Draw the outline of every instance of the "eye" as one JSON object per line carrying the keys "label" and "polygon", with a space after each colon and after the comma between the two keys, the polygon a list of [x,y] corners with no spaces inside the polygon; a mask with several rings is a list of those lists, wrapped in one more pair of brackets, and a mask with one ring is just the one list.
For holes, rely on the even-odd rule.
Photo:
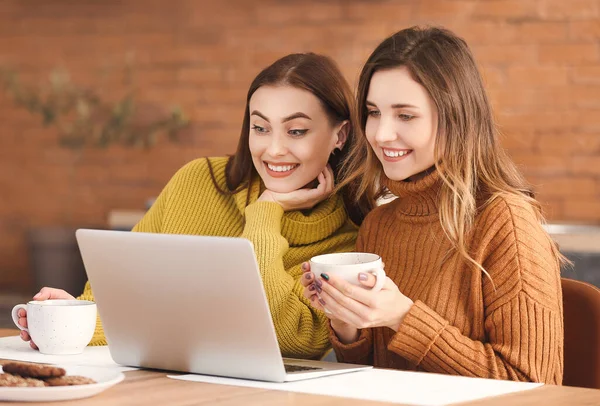
{"label": "eye", "polygon": [[379,111],[375,109],[371,109],[373,110],[368,110],[368,116],[371,117],[379,117],[381,115],[380,111]]}
{"label": "eye", "polygon": [[415,118],[415,116],[407,114],[400,114],[398,117],[403,121],[410,121]]}
{"label": "eye", "polygon": [[265,128],[257,125],[253,125],[252,128],[256,133],[258,133],[263,134],[268,132]]}
{"label": "eye", "polygon": [[308,130],[306,129],[293,129],[288,131],[288,134],[292,136],[293,137],[300,137],[307,133]]}

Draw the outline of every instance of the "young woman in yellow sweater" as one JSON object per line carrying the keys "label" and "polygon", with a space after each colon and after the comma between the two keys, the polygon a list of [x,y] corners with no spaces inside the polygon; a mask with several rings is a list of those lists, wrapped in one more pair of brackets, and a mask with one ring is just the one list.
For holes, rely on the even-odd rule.
{"label": "young woman in yellow sweater", "polygon": [[[141,232],[243,237],[253,242],[265,290],[283,356],[307,358],[320,357],[329,347],[327,321],[322,312],[313,309],[302,294],[303,288],[299,281],[302,263],[315,255],[354,250],[358,228],[349,217],[344,201],[350,201],[346,187],[332,195],[340,160],[346,155],[353,141],[354,99],[351,90],[334,62],[326,57],[313,54],[293,54],[280,59],[262,71],[250,85],[239,143],[235,155],[229,158],[198,159],[181,168],[169,182],[148,212],[132,231]],[[72,297],[63,291],[44,288],[34,299]],[[103,346],[106,342],[100,321],[91,344]],[[93,300],[92,290],[88,282],[81,299]],[[26,315],[23,311],[22,325],[26,324]],[[22,333],[22,338],[29,341],[29,335]]]}
{"label": "young woman in yellow sweater", "polygon": [[[357,250],[379,254],[383,259],[388,277],[382,290],[374,293],[325,274],[316,280],[307,272],[304,279],[305,295],[317,309],[326,308],[331,319],[331,339],[339,361],[372,364],[378,367],[406,369],[479,377],[561,384],[563,372],[563,316],[559,267],[562,257],[542,226],[540,208],[524,180],[498,143],[498,135],[482,80],[467,44],[448,30],[410,28],[398,32],[381,43],[366,62],[360,77],[358,93],[359,120],[365,135],[352,151],[348,179],[361,178],[357,196],[367,196],[372,201],[389,190],[397,199],[370,212],[359,230]],[[367,286],[374,285],[369,273],[358,277]]]}

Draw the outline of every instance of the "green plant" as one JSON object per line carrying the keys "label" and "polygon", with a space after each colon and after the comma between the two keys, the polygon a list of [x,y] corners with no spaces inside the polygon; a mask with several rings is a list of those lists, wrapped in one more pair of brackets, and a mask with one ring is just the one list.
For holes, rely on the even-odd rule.
{"label": "green plant", "polygon": [[162,111],[158,114],[144,114],[144,108],[136,100],[137,90],[133,83],[133,72],[130,64],[126,64],[122,82],[124,89],[115,93],[122,94],[114,100],[102,96],[99,86],[98,90],[77,85],[71,81],[69,72],[64,69],[54,69],[50,74],[47,82],[38,86],[23,85],[16,71],[0,66],[0,85],[17,106],[24,108],[34,115],[40,116],[44,126],[55,126],[59,131],[59,141],[61,146],[76,149],[86,146],[105,147],[115,144],[131,147],[151,148],[162,134],[173,142],[177,142],[179,131],[188,125],[188,120],[180,109],[176,107],[167,112]]}

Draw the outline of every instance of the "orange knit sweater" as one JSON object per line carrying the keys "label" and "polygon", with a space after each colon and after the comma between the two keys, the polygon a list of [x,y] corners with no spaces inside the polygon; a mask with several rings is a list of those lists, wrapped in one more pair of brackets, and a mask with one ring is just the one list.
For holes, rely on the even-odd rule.
{"label": "orange knit sweater", "polygon": [[356,250],[380,254],[384,262],[387,275],[396,283],[401,292],[413,300],[414,304],[396,333],[388,328],[363,329],[357,342],[344,346],[332,331],[330,337],[340,362],[371,364],[377,367],[424,371],[478,377],[561,384],[563,373],[563,319],[559,264],[553,252],[553,243],[536,218],[532,208],[519,198],[511,196],[497,198],[479,212],[468,244],[471,254],[491,276],[495,287],[481,271],[464,261],[455,252],[446,258],[450,246],[439,221],[437,196],[441,183],[439,173],[435,172],[416,182],[395,182],[386,180],[386,186],[399,198],[376,209],[368,215],[359,232]]}

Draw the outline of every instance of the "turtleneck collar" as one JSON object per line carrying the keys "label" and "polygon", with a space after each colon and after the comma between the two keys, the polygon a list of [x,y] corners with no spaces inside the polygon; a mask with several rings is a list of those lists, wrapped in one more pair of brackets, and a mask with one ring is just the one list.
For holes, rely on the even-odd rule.
{"label": "turtleneck collar", "polygon": [[411,216],[425,216],[437,213],[439,204],[439,192],[441,188],[442,181],[437,170],[433,171],[424,177],[415,181],[393,181],[383,174],[382,184],[393,194],[399,198],[396,201],[396,206],[403,214]]}
{"label": "turtleneck collar", "polygon": [[[295,211],[285,212],[281,224],[281,230],[282,236],[286,238],[291,246],[311,244],[327,238],[344,225],[348,219],[343,200],[340,195],[333,195],[319,204],[309,211]],[[260,177],[254,176],[250,184],[250,187],[242,189],[233,196],[239,211],[244,214],[246,206],[255,202],[259,198],[261,193],[266,189]]]}

